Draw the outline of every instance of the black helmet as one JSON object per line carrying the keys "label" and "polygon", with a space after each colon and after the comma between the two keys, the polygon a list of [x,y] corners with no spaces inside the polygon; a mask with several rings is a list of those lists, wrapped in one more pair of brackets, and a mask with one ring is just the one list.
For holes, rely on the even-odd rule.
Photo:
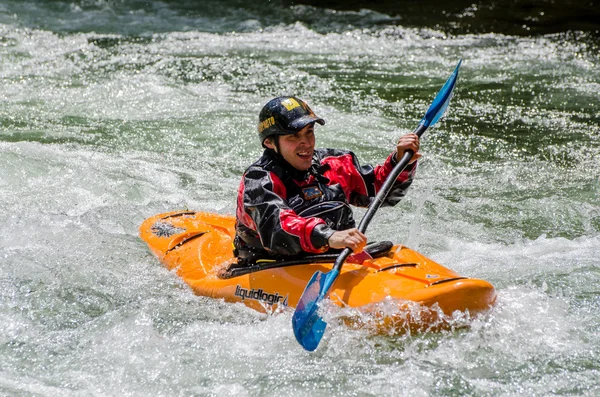
{"label": "black helmet", "polygon": [[274,135],[284,135],[293,134],[301,130],[307,125],[316,122],[324,126],[325,121],[316,115],[305,102],[298,98],[290,96],[285,96],[271,99],[262,109],[259,116],[258,132],[261,143],[264,148],[264,142],[267,137]]}

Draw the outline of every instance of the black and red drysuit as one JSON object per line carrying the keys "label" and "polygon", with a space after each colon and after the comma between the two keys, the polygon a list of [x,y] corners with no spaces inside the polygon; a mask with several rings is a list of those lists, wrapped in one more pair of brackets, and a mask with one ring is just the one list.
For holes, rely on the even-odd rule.
{"label": "black and red drysuit", "polygon": [[[315,149],[311,168],[305,172],[295,169],[273,150],[266,149],[260,159],[250,166],[245,172],[238,191],[236,233],[234,241],[235,252],[240,264],[250,264],[261,258],[273,259],[307,253],[318,254],[329,250],[328,239],[336,231],[356,227],[350,205],[367,207],[397,163],[393,152],[381,166],[360,165],[354,152],[333,149]],[[403,196],[412,182],[416,167],[415,161],[402,172],[393,186],[383,205],[396,205]]]}

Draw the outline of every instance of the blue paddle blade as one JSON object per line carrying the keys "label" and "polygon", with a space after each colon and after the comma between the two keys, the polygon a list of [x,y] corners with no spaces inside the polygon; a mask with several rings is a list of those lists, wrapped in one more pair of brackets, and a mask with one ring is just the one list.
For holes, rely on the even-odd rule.
{"label": "blue paddle blade", "polygon": [[[316,349],[323,336],[327,324],[318,313],[319,304],[324,298],[335,281],[345,260],[351,252],[347,247],[337,258],[332,270],[325,274],[319,271],[316,272],[308,283],[298,303],[292,319],[293,331],[298,342],[307,350],[312,351]],[[457,80],[459,68],[463,60],[460,60],[454,71],[435,98],[420,124],[415,132],[419,137],[430,126],[437,122],[448,106]],[[359,229],[364,232],[372,216],[379,206],[373,206],[369,209],[375,208],[372,213],[368,211],[361,222]],[[386,179],[384,186],[388,184],[388,180],[395,180],[396,177],[408,163],[410,156],[408,156],[405,165],[401,162],[393,168],[399,170],[395,177]],[[382,190],[377,197],[383,192],[384,198],[393,184],[389,183],[389,187]]]}
{"label": "blue paddle blade", "polygon": [[459,69],[462,62],[462,58],[458,63],[454,71],[445,83],[434,99],[424,117],[420,123],[427,127],[432,126],[439,120],[446,110],[451,100],[458,76]]}
{"label": "blue paddle blade", "polygon": [[324,298],[327,292],[339,273],[335,269],[325,274],[319,271],[315,273],[308,283],[296,307],[292,320],[294,334],[299,344],[305,349],[309,351],[314,351],[318,346],[323,336],[327,324],[322,318],[318,312],[319,304]]}

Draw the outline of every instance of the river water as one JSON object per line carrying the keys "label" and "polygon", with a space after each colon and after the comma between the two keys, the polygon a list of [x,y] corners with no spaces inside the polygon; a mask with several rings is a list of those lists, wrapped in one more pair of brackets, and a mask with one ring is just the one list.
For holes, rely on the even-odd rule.
{"label": "river water", "polygon": [[[347,12],[258,2],[248,5],[241,1],[4,1],[0,10],[0,395],[13,396],[298,396],[502,396],[599,395],[600,379],[600,64],[597,39],[575,31],[535,37],[518,37],[499,34],[449,35],[431,28],[408,28],[386,14],[366,10]],[[469,329],[411,335],[382,336],[332,323],[318,351],[308,354],[297,345],[291,329],[291,312],[267,316],[243,307],[197,296],[153,257],[136,233],[142,220],[156,213],[183,208],[233,214],[237,187],[244,168],[261,154],[255,131],[259,109],[271,97],[291,92],[307,100],[328,123],[317,129],[318,145],[353,149],[365,164],[384,160],[398,136],[413,129],[460,58],[464,59],[457,91],[446,117],[422,137],[423,159],[408,197],[396,207],[381,209],[368,230],[370,239],[390,239],[412,247],[464,275],[486,279],[498,289],[498,305],[486,316],[473,320]]]}

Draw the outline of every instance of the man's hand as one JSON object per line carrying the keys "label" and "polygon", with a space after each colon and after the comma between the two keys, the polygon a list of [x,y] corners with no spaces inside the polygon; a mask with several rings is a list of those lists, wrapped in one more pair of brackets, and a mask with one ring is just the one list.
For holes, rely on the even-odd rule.
{"label": "man's hand", "polygon": [[334,232],[330,237],[328,241],[330,248],[341,249],[345,248],[349,248],[353,250],[353,252],[357,253],[362,251],[366,245],[367,241],[367,237],[356,228],[339,231]]}
{"label": "man's hand", "polygon": [[418,153],[420,145],[419,137],[415,133],[411,133],[405,135],[400,138],[397,144],[396,151],[396,161],[400,161],[402,158],[406,150],[411,150],[415,153],[408,164],[411,164],[422,156]]}

